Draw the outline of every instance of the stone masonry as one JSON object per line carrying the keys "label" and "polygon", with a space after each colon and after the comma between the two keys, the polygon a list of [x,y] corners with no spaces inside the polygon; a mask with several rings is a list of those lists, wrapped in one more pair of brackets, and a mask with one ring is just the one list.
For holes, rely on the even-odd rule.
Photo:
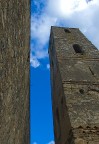
{"label": "stone masonry", "polygon": [[99,52],[93,44],[81,33],[79,29],[73,28],[67,28],[51,27],[51,31],[49,49],[50,60],[51,78],[52,99],[53,115],[54,128],[55,140],[55,144],[99,144]]}
{"label": "stone masonry", "polygon": [[30,4],[29,0],[1,0],[0,3],[0,144],[29,144],[29,45],[30,25]]}

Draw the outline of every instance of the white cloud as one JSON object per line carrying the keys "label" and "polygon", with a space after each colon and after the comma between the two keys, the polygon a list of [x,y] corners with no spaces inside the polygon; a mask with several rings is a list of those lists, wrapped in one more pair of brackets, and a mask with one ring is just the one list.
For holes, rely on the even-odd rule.
{"label": "white cloud", "polygon": [[30,63],[32,67],[36,68],[40,66],[40,62],[38,61],[36,57],[31,54],[30,57]]}
{"label": "white cloud", "polygon": [[31,53],[35,53],[34,54],[37,59],[41,59],[47,57],[48,57],[48,52],[47,48],[43,47],[47,45],[44,44],[43,46],[38,40],[37,43],[35,45],[31,44]]}
{"label": "white cloud", "polygon": [[39,59],[43,59],[42,58],[48,57],[48,49],[46,48],[46,44],[47,44],[49,40],[50,30],[51,25],[54,25],[56,23],[56,19],[54,18],[52,18],[46,15],[47,14],[42,14],[39,18],[39,20],[37,15],[36,15],[31,18],[31,39],[36,40],[36,44],[32,44],[31,47],[31,54],[32,52],[35,57],[36,61]]}
{"label": "white cloud", "polygon": [[89,2],[91,3],[87,3],[86,0],[53,0],[55,1],[51,0],[48,0],[48,6],[46,10],[52,15],[56,17],[60,17],[60,18],[64,17],[64,18],[68,17],[72,14],[77,11],[82,11],[88,8],[89,5],[97,4],[98,0],[94,0]]}
{"label": "white cloud", "polygon": [[35,15],[31,17],[31,38],[32,38],[38,39],[39,43],[43,44],[43,45],[48,42],[50,33],[50,26],[55,24],[56,22],[56,18],[53,18],[48,15],[44,13],[40,16],[39,15],[39,19],[37,15]]}
{"label": "white cloud", "polygon": [[[47,51],[46,44],[48,43],[50,32],[50,28],[52,25],[61,26],[72,27],[76,27],[80,29],[87,37],[91,42],[99,48],[99,17],[99,0],[53,0],[48,0],[46,6],[47,7],[44,7],[43,11],[39,16],[38,13],[33,15],[31,19],[31,38],[35,40],[36,40],[36,44],[34,44],[31,48],[36,60],[44,58],[48,56]],[[38,62],[38,66],[40,65]]]}

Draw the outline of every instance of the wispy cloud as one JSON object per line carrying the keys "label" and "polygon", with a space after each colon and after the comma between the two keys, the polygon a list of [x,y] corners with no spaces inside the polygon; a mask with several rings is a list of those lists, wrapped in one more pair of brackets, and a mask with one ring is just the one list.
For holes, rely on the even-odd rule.
{"label": "wispy cloud", "polygon": [[41,17],[40,15],[38,19],[38,15],[33,16],[31,19],[31,39],[35,41],[36,42],[31,45],[31,50],[32,54],[36,57],[36,60],[37,58],[39,62],[39,58],[40,59],[48,57],[48,50],[46,46],[49,40],[50,30],[51,25],[54,25],[56,23],[56,19],[54,18],[52,18],[45,14],[42,14]]}
{"label": "wispy cloud", "polygon": [[37,15],[32,16],[31,19],[31,38],[39,40],[39,43],[44,44],[48,41],[50,29],[50,26],[56,23],[56,18],[53,18],[48,15],[44,13],[43,14],[39,16]]}
{"label": "wispy cloud", "polygon": [[[31,47],[31,51],[34,59],[30,62],[36,61],[37,62],[38,60],[38,64],[37,67],[40,66],[39,60],[48,56],[47,52],[47,48],[46,46],[48,42],[49,38],[50,31],[50,27],[53,25],[59,26],[74,27],[78,27],[92,42],[94,44],[98,47],[99,47],[99,31],[98,33],[99,27],[99,20],[98,16],[99,12],[99,0],[53,0],[50,0],[46,1],[46,4],[44,3],[41,13],[37,12],[38,11],[34,12],[34,13],[31,18],[31,39],[33,40],[33,44]],[[36,1],[36,5],[38,6],[37,10],[39,11],[40,10],[40,6],[39,2]],[[31,64],[33,64],[32,62]]]}
{"label": "wispy cloud", "polygon": [[[49,144],[55,144],[55,142],[53,141],[48,142],[50,143],[46,143]],[[37,144],[39,143],[33,142],[33,144]]]}
{"label": "wispy cloud", "polygon": [[47,144],[56,144],[54,143],[56,142],[52,141]]}
{"label": "wispy cloud", "polygon": [[40,66],[40,62],[38,61],[36,57],[31,54],[30,57],[30,62],[32,67],[36,68]]}

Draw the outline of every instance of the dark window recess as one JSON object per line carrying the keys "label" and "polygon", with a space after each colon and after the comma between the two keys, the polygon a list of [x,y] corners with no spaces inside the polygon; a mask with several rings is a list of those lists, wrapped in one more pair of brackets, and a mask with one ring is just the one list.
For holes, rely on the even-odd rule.
{"label": "dark window recess", "polygon": [[81,89],[78,91],[82,94],[84,94],[84,90],[82,89]]}
{"label": "dark window recess", "polygon": [[73,47],[76,53],[78,53],[83,54],[84,52],[80,46],[81,45],[75,44],[74,43]]}
{"label": "dark window recess", "polygon": [[69,29],[65,29],[63,30],[67,33],[71,33]]}

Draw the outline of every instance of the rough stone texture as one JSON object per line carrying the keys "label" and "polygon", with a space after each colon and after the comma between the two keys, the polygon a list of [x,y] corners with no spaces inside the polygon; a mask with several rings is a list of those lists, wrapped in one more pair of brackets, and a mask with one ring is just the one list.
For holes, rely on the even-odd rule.
{"label": "rough stone texture", "polygon": [[51,30],[49,52],[50,57],[51,79],[52,95],[53,115],[54,123],[55,143],[58,144],[98,144],[99,142],[99,52],[96,48],[79,30],[80,29],[70,28],[66,28],[52,27]]}
{"label": "rough stone texture", "polygon": [[29,0],[1,0],[0,3],[0,144],[29,144],[29,45],[30,25],[30,4]]}

